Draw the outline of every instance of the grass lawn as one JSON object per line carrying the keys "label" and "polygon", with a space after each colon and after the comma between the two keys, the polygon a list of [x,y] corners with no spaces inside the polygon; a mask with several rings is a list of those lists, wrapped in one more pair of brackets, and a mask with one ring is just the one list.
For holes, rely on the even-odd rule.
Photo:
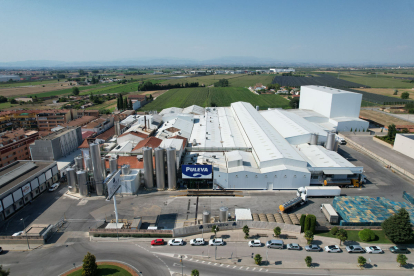
{"label": "grass lawn", "polygon": [[[0,84],[0,88],[21,87],[19,86],[31,86],[48,84],[53,83],[58,83],[58,80],[57,79],[53,80],[48,80],[30,81],[29,81],[10,82],[2,83]],[[65,81],[67,79],[59,79],[59,83],[61,83]]]}
{"label": "grass lawn", "polygon": [[152,102],[144,106],[140,111],[155,110],[161,111],[160,110],[171,107],[178,107],[182,108],[194,105],[198,105],[204,107],[208,107],[214,104],[219,107],[228,106],[233,102],[242,101],[249,102],[254,106],[258,105],[262,109],[266,109],[270,107],[288,108],[289,101],[278,95],[271,94],[265,95],[256,95],[245,88],[231,87],[216,87],[218,88],[210,87],[206,87],[204,88],[188,88],[172,89],[158,97]]}
{"label": "grass lawn", "polygon": [[[385,235],[384,231],[382,230],[373,230],[376,234],[376,240],[369,242],[365,242],[359,239],[358,232],[360,231],[356,230],[347,230],[348,236],[348,241],[362,242],[367,243],[374,243],[379,244],[384,243],[388,243],[392,244],[392,243]],[[336,236],[334,236],[329,232],[319,232],[314,235],[316,236],[320,236],[327,237],[336,238]],[[338,241],[339,243],[339,238]]]}
{"label": "grass lawn", "polygon": [[[99,265],[98,268],[98,276],[133,276],[129,272],[122,268],[114,265]],[[82,274],[82,269],[80,269],[68,275],[69,276],[81,276]]]}
{"label": "grass lawn", "polygon": [[111,99],[113,100],[105,101],[104,103],[97,105],[96,105],[86,108],[88,110],[94,110],[105,109],[109,109],[113,107],[115,107],[116,109],[117,99]]}
{"label": "grass lawn", "polygon": [[20,104],[11,104],[10,102],[6,102],[4,103],[0,103],[0,110],[3,109],[7,108],[12,107],[18,106]]}

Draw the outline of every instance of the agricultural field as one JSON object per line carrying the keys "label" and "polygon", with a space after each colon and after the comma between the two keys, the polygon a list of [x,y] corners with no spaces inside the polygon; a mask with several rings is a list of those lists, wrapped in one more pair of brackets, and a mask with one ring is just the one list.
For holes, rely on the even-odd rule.
{"label": "agricultural field", "polygon": [[398,91],[397,95],[394,95],[394,93],[395,89],[385,88],[356,88],[352,90],[365,92],[386,96],[392,97],[396,98],[401,99],[401,95],[403,92],[407,92],[410,93],[410,99],[414,99],[414,90],[410,89],[397,89]]}
{"label": "agricultural field", "polygon": [[245,76],[246,75],[239,75],[241,74],[236,75],[232,75],[228,74],[230,75],[214,75],[200,76],[196,76],[184,75],[188,77],[184,78],[172,79],[161,82],[161,84],[179,84],[188,82],[189,83],[199,82],[200,85],[205,84],[203,85],[208,86],[212,85],[220,79],[228,79],[237,78]]}
{"label": "agricultural field", "polygon": [[57,79],[53,80],[47,80],[29,81],[10,82],[4,82],[6,83],[1,82],[0,85],[0,89],[5,88],[18,87],[33,86],[51,84],[59,84],[59,85],[65,81],[67,79],[61,79],[60,78],[59,83]]}
{"label": "agricultural field", "polygon": [[365,86],[373,88],[383,88],[402,89],[406,88],[411,90],[414,86],[414,83],[410,83],[406,80],[400,79],[396,79],[391,76],[378,74],[378,75],[354,74],[340,74],[339,77],[340,79],[352,82],[361,84],[361,86]]}
{"label": "agricultural field", "polygon": [[[115,83],[107,84],[103,87],[101,87],[90,89],[84,89],[86,90],[80,92],[80,95],[87,95],[91,94],[91,93],[95,95],[98,94],[103,94],[124,93],[128,93],[133,91],[137,91],[138,89],[139,82],[131,82],[133,83],[119,84]],[[87,86],[87,88],[89,87],[91,86]]]}
{"label": "agricultural field", "polygon": [[361,109],[360,112],[360,116],[374,121],[379,123],[385,126],[387,126],[391,124],[400,125],[412,125],[412,123],[390,115],[384,113],[376,110],[367,108],[368,109]]}
{"label": "agricultural field", "polygon": [[320,74],[313,77],[306,77],[284,76],[278,76],[274,77],[272,83],[276,84],[276,83],[282,86],[299,87],[303,85],[316,85],[333,87],[338,88],[348,88],[363,87],[364,85],[355,82],[351,82],[346,80],[339,79],[329,74]]}
{"label": "agricultural field", "polygon": [[[20,86],[6,87],[0,84],[0,95],[7,97],[15,97],[28,96],[36,94],[39,98],[38,94],[48,92],[65,90],[69,87],[71,87],[69,82],[55,82],[51,83],[40,82],[36,82],[35,81],[36,85],[27,85],[27,83],[19,83]],[[13,83],[16,84],[18,83]]]}
{"label": "agricultural field", "polygon": [[407,100],[396,97],[392,97],[379,94],[376,94],[368,92],[362,91],[361,89],[355,90],[357,89],[346,89],[349,91],[359,93],[363,95],[363,100],[369,102],[370,102],[381,105],[404,105],[405,103],[412,102],[412,100]]}
{"label": "agricultural field", "polygon": [[111,112],[115,110],[117,105],[117,99],[114,99],[107,101],[99,105],[95,105],[87,108],[86,109],[90,110],[94,110],[107,109],[111,111]]}
{"label": "agricultural field", "polygon": [[181,108],[193,105],[198,105],[204,107],[215,105],[218,106],[230,106],[231,103],[239,101],[243,101],[251,103],[254,106],[258,105],[262,109],[266,109],[270,107],[288,108],[289,101],[278,95],[268,94],[270,95],[257,95],[244,88],[228,87],[206,87],[204,88],[183,88],[170,90],[157,98],[157,99],[143,107],[140,111],[144,111],[155,110],[160,111],[163,109],[170,107],[181,107]]}
{"label": "agricultural field", "polygon": [[241,77],[229,79],[229,86],[232,87],[247,87],[254,86],[258,83],[261,83],[266,86],[266,85],[271,84],[273,79],[275,75],[271,74],[263,74],[259,75],[242,75]]}

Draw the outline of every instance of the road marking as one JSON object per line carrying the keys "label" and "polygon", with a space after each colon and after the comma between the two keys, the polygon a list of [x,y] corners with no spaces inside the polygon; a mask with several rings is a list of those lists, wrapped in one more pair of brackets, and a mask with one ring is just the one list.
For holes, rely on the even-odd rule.
{"label": "road marking", "polygon": [[268,269],[266,269],[266,272],[268,272]]}
{"label": "road marking", "polygon": [[205,261],[202,261],[202,263],[205,263]]}
{"label": "road marking", "polygon": [[238,266],[234,266],[233,269],[237,267]]}
{"label": "road marking", "polygon": [[238,269],[242,269],[244,267],[242,266]]}
{"label": "road marking", "polygon": [[215,263],[214,266],[215,266],[219,263]]}
{"label": "road marking", "polygon": [[249,270],[249,267],[247,267],[246,270]]}
{"label": "road marking", "polygon": [[221,266],[225,265],[223,264],[219,265]]}
{"label": "road marking", "polygon": [[230,265],[227,265],[228,268]]}
{"label": "road marking", "polygon": [[256,270],[256,268],[253,268],[252,271]]}
{"label": "road marking", "polygon": [[206,263],[209,264],[211,264],[211,262]]}
{"label": "road marking", "polygon": [[262,269],[261,267],[259,271],[262,271],[263,267]]}
{"label": "road marking", "polygon": [[84,199],[80,200],[78,204],[77,205],[77,206],[86,205],[88,201],[87,199]]}
{"label": "road marking", "polygon": [[199,262],[199,260],[196,260],[196,262]]}

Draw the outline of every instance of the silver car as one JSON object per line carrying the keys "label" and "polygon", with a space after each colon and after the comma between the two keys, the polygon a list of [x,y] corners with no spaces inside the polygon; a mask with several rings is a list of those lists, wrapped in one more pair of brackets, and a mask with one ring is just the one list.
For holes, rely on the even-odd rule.
{"label": "silver car", "polygon": [[361,246],[357,245],[348,245],[350,246],[346,246],[346,249],[348,253],[365,253],[365,251]]}
{"label": "silver car", "polygon": [[287,244],[287,249],[290,250],[301,250],[301,249],[300,245],[299,245],[295,243],[289,243],[291,244]]}
{"label": "silver car", "polygon": [[262,245],[261,241],[259,240],[251,240],[253,241],[249,241],[248,245],[251,247],[261,247]]}
{"label": "silver car", "polygon": [[319,245],[312,244],[310,245],[305,246],[305,250],[308,251],[320,252],[322,249],[323,248],[319,247]]}

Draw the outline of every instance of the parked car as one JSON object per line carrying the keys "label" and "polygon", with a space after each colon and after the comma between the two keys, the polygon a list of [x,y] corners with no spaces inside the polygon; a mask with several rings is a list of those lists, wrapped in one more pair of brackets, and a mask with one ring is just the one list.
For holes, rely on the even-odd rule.
{"label": "parked car", "polygon": [[183,240],[181,239],[171,239],[173,240],[169,240],[168,245],[173,246],[183,246],[184,244]]}
{"label": "parked car", "polygon": [[223,246],[224,244],[223,239],[219,238],[215,238],[217,239],[212,239],[209,241],[209,245],[212,246]]}
{"label": "parked car", "polygon": [[1,246],[0,249],[0,254],[3,253],[3,250]]}
{"label": "parked car", "polygon": [[300,250],[302,249],[300,245],[295,243],[289,243],[291,244],[287,244],[287,249],[290,250]]}
{"label": "parked car", "polygon": [[19,236],[23,235],[23,231],[20,231],[15,233],[11,236]]}
{"label": "parked car", "polygon": [[365,251],[361,246],[357,245],[349,245],[351,246],[346,246],[346,251],[347,249],[348,253],[365,253]]}
{"label": "parked car", "polygon": [[284,242],[281,240],[270,240],[266,243],[266,247],[268,248],[272,248],[283,249],[284,245]]}
{"label": "parked car", "polygon": [[56,190],[60,185],[60,183],[53,183],[55,184],[51,185],[51,188],[50,186],[49,192],[52,192]]}
{"label": "parked car", "polygon": [[162,239],[156,239],[151,241],[151,245],[164,245],[164,240]]}
{"label": "parked car", "polygon": [[310,245],[305,246],[305,250],[308,251],[320,252],[323,249],[321,248],[317,245],[313,244],[312,244]]}
{"label": "parked car", "polygon": [[374,254],[381,254],[385,252],[379,247],[375,246],[370,246],[372,247],[366,247],[365,249],[367,253]]}
{"label": "parked car", "polygon": [[406,247],[398,246],[393,246],[389,248],[390,252],[394,253],[409,254],[410,252]]}
{"label": "parked car", "polygon": [[330,245],[325,247],[325,251],[329,253],[338,253],[342,251],[338,245]]}
{"label": "parked car", "polygon": [[251,240],[253,241],[249,241],[248,244],[250,247],[261,247],[262,245],[260,240]]}
{"label": "parked car", "polygon": [[196,246],[200,245],[204,245],[205,243],[204,239],[200,238],[195,238],[197,239],[192,239],[191,238],[190,243],[193,247],[194,245]]}

